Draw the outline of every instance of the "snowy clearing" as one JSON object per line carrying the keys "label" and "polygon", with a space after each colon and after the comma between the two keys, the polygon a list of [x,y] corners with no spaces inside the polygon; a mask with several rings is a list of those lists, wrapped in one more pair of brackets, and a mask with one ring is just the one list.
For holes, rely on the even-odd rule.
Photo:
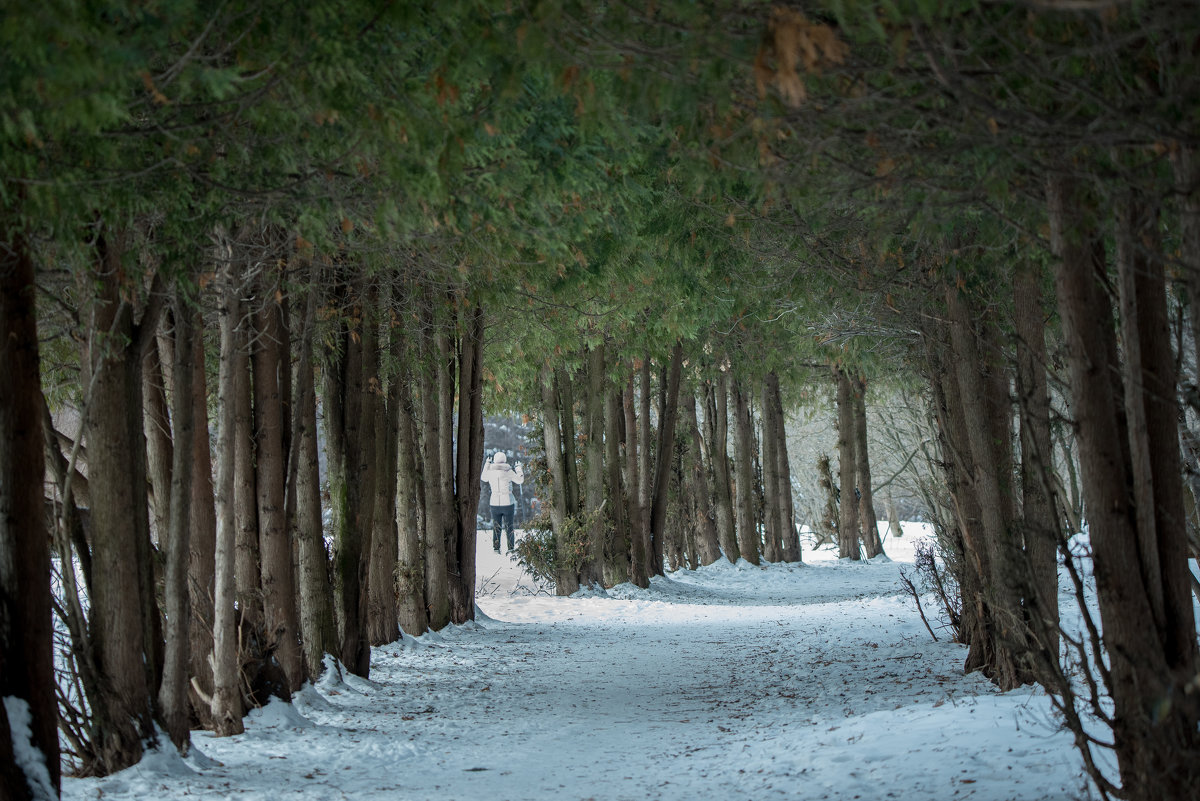
{"label": "snowy clearing", "polygon": [[65,799],[487,799],[630,799],[1077,799],[1087,795],[1081,764],[1068,736],[1058,731],[1042,691],[1027,689],[1001,695],[980,676],[962,676],[963,647],[931,640],[909,599],[900,594],[899,571],[911,556],[913,535],[884,543],[893,561],[841,563],[828,552],[805,552],[806,565],[720,565],[655,580],[649,591],[623,585],[604,595],[586,593],[565,599],[533,593],[515,565],[491,551],[488,532],[480,532],[481,621],[373,650],[371,681],[330,675],[299,693],[293,707],[278,702],[250,714],[245,735],[223,739],[195,732],[193,753],[184,761],[168,749],[113,777],[63,782]]}

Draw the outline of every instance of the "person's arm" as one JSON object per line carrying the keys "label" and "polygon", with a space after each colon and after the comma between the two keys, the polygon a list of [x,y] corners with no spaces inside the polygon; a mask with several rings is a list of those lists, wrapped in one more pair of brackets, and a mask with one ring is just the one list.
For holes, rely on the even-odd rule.
{"label": "person's arm", "polygon": [[512,480],[516,484],[523,484],[523,467],[521,463],[517,462]]}

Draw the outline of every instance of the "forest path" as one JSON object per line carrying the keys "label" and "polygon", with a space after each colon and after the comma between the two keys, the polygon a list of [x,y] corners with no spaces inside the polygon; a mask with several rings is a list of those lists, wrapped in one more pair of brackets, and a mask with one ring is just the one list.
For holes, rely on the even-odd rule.
{"label": "forest path", "polygon": [[1049,721],[1045,699],[1029,690],[1001,696],[979,677],[961,675],[962,647],[930,639],[909,601],[897,595],[898,565],[817,561],[810,566],[719,566],[656,581],[648,592],[624,585],[614,593],[563,599],[521,592],[515,567],[481,548],[481,622],[374,649],[370,681],[329,676],[298,694],[294,707],[276,703],[250,716],[245,736],[222,739],[196,734],[197,749],[221,764],[196,758],[172,767],[150,761],[107,780],[70,782],[68,797],[134,798],[147,791],[160,798],[315,799],[443,799],[449,801],[771,799],[1078,798],[1078,758]]}

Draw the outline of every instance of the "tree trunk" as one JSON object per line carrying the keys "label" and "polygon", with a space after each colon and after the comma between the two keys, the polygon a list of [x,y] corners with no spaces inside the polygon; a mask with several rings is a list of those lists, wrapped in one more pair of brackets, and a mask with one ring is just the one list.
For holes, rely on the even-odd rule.
{"label": "tree trunk", "polygon": [[338,639],[337,654],[342,663],[355,675],[365,675],[369,670],[369,657],[359,619],[360,596],[365,589],[359,573],[364,539],[361,516],[363,487],[360,483],[364,418],[362,414],[365,394],[363,333],[344,324],[339,332],[340,348],[332,352],[323,372],[323,398],[330,502],[332,509],[333,549],[332,567],[334,612]]}
{"label": "tree trunk", "polygon": [[396,502],[396,518],[398,530],[398,549],[395,588],[398,599],[398,623],[403,632],[417,637],[428,629],[428,616],[425,599],[424,554],[420,535],[423,513],[421,500],[422,492],[417,465],[418,443],[414,421],[411,371],[402,358],[393,358],[393,362],[401,365],[401,374],[396,377],[390,402],[396,405],[398,420]]}
{"label": "tree trunk", "polygon": [[[159,347],[149,347],[146,351],[142,367],[144,407],[144,430],[147,446],[147,471],[151,490],[152,532],[154,540],[160,549],[166,547],[169,530],[171,489],[171,469],[173,461],[173,445],[164,371]],[[162,332],[159,336],[160,340],[174,335],[169,332]],[[172,353],[175,348],[162,348],[163,352]]]}
{"label": "tree trunk", "polygon": [[627,515],[628,507],[624,501],[626,493],[622,479],[622,462],[621,455],[623,414],[622,405],[623,393],[619,384],[607,387],[605,394],[604,425],[606,433],[605,450],[610,518],[612,522],[612,533],[605,545],[603,578],[606,586],[613,586],[630,580],[631,550],[631,538]]}
{"label": "tree trunk", "polygon": [[[1133,484],[1125,412],[1109,372],[1116,368],[1110,306],[1095,278],[1099,248],[1078,193],[1068,179],[1054,176],[1048,186],[1052,244],[1058,258],[1054,275],[1067,346],[1074,414],[1078,427],[1079,449],[1104,641],[1109,661],[1108,688],[1114,704],[1113,733],[1124,794],[1136,799],[1169,798],[1200,783],[1200,739],[1197,735],[1198,706],[1183,688],[1195,678],[1197,657],[1192,604],[1188,590],[1185,532],[1181,526],[1164,526],[1156,532],[1141,530],[1127,490]],[[1145,294],[1136,290],[1138,335],[1142,375],[1133,377],[1148,395],[1165,379],[1159,371],[1170,339],[1155,342],[1152,334],[1164,296],[1151,297],[1162,268],[1143,276]],[[1153,418],[1169,411],[1168,395],[1156,401],[1143,395],[1148,431],[1132,433],[1139,437],[1167,427]],[[1152,464],[1152,479],[1179,480],[1157,470],[1164,462]],[[1179,519],[1177,510],[1163,507],[1164,520]],[[1145,557],[1152,552],[1157,558],[1149,563]]]}
{"label": "tree trunk", "polygon": [[[398,447],[400,422],[401,376],[395,374],[390,380],[387,398],[381,396],[377,402],[374,427],[376,467],[373,526],[368,578],[369,608],[367,620],[367,635],[371,645],[383,645],[396,641],[400,635],[396,589],[396,574],[398,558],[397,503]],[[399,367],[403,354],[403,345],[397,325],[385,322],[386,342],[390,361],[395,368]],[[390,298],[385,294],[383,309],[390,309]]]}
{"label": "tree trunk", "polygon": [[[234,432],[235,462],[234,505],[236,525],[236,560],[235,565],[236,599],[240,622],[245,629],[242,639],[243,648],[249,638],[249,634],[260,626],[263,620],[258,525],[257,491],[254,448],[253,386],[250,365],[250,345],[247,323],[239,320],[234,370]],[[245,310],[245,305],[239,303],[239,308]]]}
{"label": "tree trunk", "polygon": [[421,394],[423,423],[422,434],[422,456],[425,504],[425,591],[429,612],[429,627],[436,632],[450,623],[449,577],[447,571],[446,544],[447,517],[449,512],[444,503],[442,488],[442,465],[440,453],[438,394],[438,363],[440,356],[432,330],[433,320],[433,309],[427,309],[427,329],[422,336],[422,351]]}
{"label": "tree trunk", "polygon": [[84,418],[92,499],[91,516],[93,575],[90,610],[91,628],[103,695],[90,701],[93,717],[93,734],[99,773],[111,773],[135,763],[141,756],[144,742],[153,735],[152,695],[158,687],[160,663],[159,616],[154,599],[145,487],[146,479],[140,368],[143,352],[137,341],[131,305],[122,299],[120,235],[104,230],[98,237],[99,264],[89,277],[99,293],[91,305],[84,378],[91,391]]}
{"label": "tree trunk", "polygon": [[1193,353],[1193,378],[1200,385],[1200,161],[1194,146],[1181,144],[1171,150],[1177,190],[1181,198],[1179,221],[1180,258],[1182,265],[1182,278],[1187,293]]}
{"label": "tree trunk", "polygon": [[689,465],[699,507],[696,522],[696,556],[700,565],[711,564],[721,558],[721,553],[715,521],[710,511],[712,500],[702,454],[702,446],[696,409],[696,400],[694,392],[689,391],[682,401],[683,423],[689,438]]}
{"label": "tree trunk", "polygon": [[567,565],[565,555],[568,551],[567,527],[568,515],[568,469],[564,452],[565,438],[560,427],[573,412],[564,406],[564,395],[558,391],[559,378],[548,366],[542,369],[541,387],[543,414],[543,431],[548,470],[551,478],[551,496],[549,508],[555,539],[557,558],[555,582],[557,596],[571,595],[579,589],[580,580],[578,572]]}
{"label": "tree trunk", "polygon": [[1057,659],[1059,651],[1059,610],[1057,590],[1057,547],[1058,533],[1053,482],[1050,406],[1047,379],[1045,334],[1046,320],[1040,277],[1032,261],[1022,260],[1017,264],[1014,282],[1014,299],[1017,363],[1017,387],[1020,421],[1022,515],[1020,524],[1028,566],[1028,580],[1022,592],[1032,633],[1044,659]]}
{"label": "tree trunk", "polygon": [[866,559],[871,559],[884,553],[878,527],[878,520],[875,513],[867,434],[867,424],[865,404],[866,385],[865,378],[860,375],[852,380],[852,398],[854,414],[854,438],[857,488],[860,495],[859,516]]}
{"label": "tree trunk", "polygon": [[475,619],[475,601],[477,514],[481,490],[480,477],[483,461],[482,364],[485,317],[482,307],[475,305],[466,319],[459,349],[459,397],[456,465],[455,512],[454,535],[457,541],[457,580],[451,588],[452,619],[456,624]]}
{"label": "tree trunk", "polygon": [[776,427],[773,415],[774,410],[769,397],[770,392],[765,380],[762,386],[760,423],[762,431],[761,436],[761,452],[760,461],[762,473],[763,501],[764,559],[769,562],[781,562],[783,549],[782,540],[784,533],[780,526],[782,515],[778,507],[782,505],[782,500],[778,482],[778,443],[775,437]]}
{"label": "tree trunk", "polygon": [[814,547],[820,547],[825,544],[840,543],[840,534],[841,530],[838,492],[832,476],[831,462],[828,454],[821,454],[818,458],[816,466],[818,475],[818,484],[825,492],[825,505],[817,533],[817,540]]}
{"label": "tree trunk", "polygon": [[191,448],[192,460],[190,495],[190,548],[188,573],[191,613],[189,624],[189,653],[193,692],[191,699],[193,713],[204,728],[212,728],[210,705],[205,699],[211,698],[213,691],[213,675],[212,662],[214,619],[214,561],[216,529],[212,466],[208,424],[207,386],[204,354],[203,315],[197,310],[194,314],[193,356],[191,360],[193,373],[191,398],[193,420]]}
{"label": "tree trunk", "polygon": [[641,540],[639,547],[644,556],[643,570],[648,585],[649,577],[661,573],[661,564],[655,568],[651,533],[653,474],[652,468],[654,455],[651,433],[651,378],[650,359],[646,356],[639,367],[638,428],[638,438],[640,445],[638,456],[638,483],[636,490],[642,518],[642,523],[639,531]]}
{"label": "tree trunk", "polygon": [[[984,668],[985,673],[1004,691],[1032,681],[1028,635],[1016,589],[1024,557],[1014,539],[1011,475],[1011,458],[1007,377],[990,356],[995,350],[994,324],[987,315],[973,314],[960,288],[952,285],[946,289],[956,376],[973,468],[972,485],[978,499],[983,535],[987,543],[991,573],[987,576],[993,625],[990,632],[994,640],[991,663]],[[975,327],[977,320],[984,332],[977,335]]]}
{"label": "tree trunk", "polygon": [[213,659],[214,685],[211,708],[216,733],[223,736],[242,733],[243,713],[240,683],[237,622],[235,603],[237,598],[236,571],[238,530],[235,506],[237,475],[237,399],[239,384],[247,382],[244,376],[239,380],[238,367],[243,361],[237,328],[241,313],[238,290],[233,285],[232,266],[226,261],[221,270],[222,297],[219,309],[220,329],[220,354],[218,384],[218,419],[216,509],[216,540],[214,558],[214,604]]}
{"label": "tree trunk", "polygon": [[642,483],[641,462],[641,453],[648,445],[639,435],[640,422],[635,413],[635,394],[633,373],[629,374],[622,396],[622,401],[627,441],[625,457],[626,463],[626,486],[629,514],[630,581],[639,587],[649,588],[649,578],[646,547],[645,547],[647,516],[640,494],[640,488]]}
{"label": "tree trunk", "polygon": [[166,534],[166,554],[164,567],[165,591],[164,613],[166,618],[164,671],[158,694],[159,714],[168,735],[179,750],[184,751],[189,739],[189,655],[191,614],[188,569],[190,560],[191,506],[193,459],[191,452],[194,424],[193,317],[177,287],[175,291],[174,324],[174,375],[172,420],[174,448],[172,458],[168,528],[159,534]]}
{"label": "tree trunk", "polygon": [[565,484],[565,467],[562,449],[562,437],[560,425],[559,396],[555,388],[556,381],[555,374],[551,368],[545,366],[540,372],[539,385],[541,398],[544,446],[551,485],[550,489],[551,495],[547,507],[555,537],[562,536],[567,512]]}
{"label": "tree trunk", "polygon": [[[286,509],[285,481],[287,460],[284,445],[285,422],[283,408],[284,387],[280,377],[290,369],[282,360],[282,323],[280,306],[270,300],[255,312],[256,330],[256,345],[253,352],[256,491],[258,514],[261,586],[267,646],[273,649],[293,691],[298,690],[306,678],[299,643],[299,624],[295,601],[295,583]],[[269,291],[263,294],[269,299],[275,292]]]}
{"label": "tree trunk", "polygon": [[398,547],[396,521],[396,467],[399,418],[397,406],[391,402],[394,393],[389,392],[386,403],[382,397],[376,404],[375,420],[372,428],[375,440],[376,474],[374,497],[373,530],[369,558],[367,636],[371,645],[376,646],[395,642],[400,635],[395,589],[395,573],[398,556]]}
{"label": "tree trunk", "polygon": [[658,446],[656,457],[652,500],[650,507],[650,530],[652,561],[650,567],[653,574],[662,575],[663,537],[665,530],[670,473],[674,454],[680,378],[682,370],[683,354],[682,342],[677,342],[673,348],[671,361],[666,373],[662,409],[659,417]]}
{"label": "tree trunk", "polygon": [[382,387],[380,379],[379,323],[376,314],[378,299],[375,289],[371,286],[364,294],[360,330],[361,339],[360,372],[357,392],[344,397],[345,408],[357,416],[352,439],[348,432],[347,439],[352,443],[348,473],[355,486],[351,494],[355,536],[353,565],[347,551],[346,570],[353,569],[356,580],[347,582],[347,586],[353,584],[353,603],[345,606],[347,624],[342,631],[341,652],[343,661],[358,675],[368,677],[370,665],[370,644],[367,632],[370,593],[369,578],[369,564],[374,526],[376,470],[375,437],[376,410],[382,399]]}
{"label": "tree trunk", "polygon": [[759,535],[755,520],[755,485],[753,463],[753,433],[748,398],[739,381],[734,379],[731,390],[734,399],[736,494],[737,538],[741,557],[756,565],[760,563]]}
{"label": "tree trunk", "polygon": [[[0,397],[0,588],[0,691],[0,745],[0,784],[14,801],[58,796],[60,787],[60,750],[56,725],[58,717],[53,660],[50,574],[51,566],[43,503],[44,454],[34,266],[24,234],[6,212],[0,221],[0,281],[0,375],[4,376],[5,390]],[[43,757],[47,769],[43,777],[27,776],[16,763],[6,705],[22,705],[30,717],[31,743]]]}
{"label": "tree trunk", "polygon": [[768,392],[766,401],[772,409],[772,417],[775,426],[774,437],[777,444],[776,453],[777,464],[776,471],[779,498],[778,511],[780,518],[779,526],[782,532],[782,559],[787,562],[800,562],[802,557],[799,536],[795,523],[790,465],[787,443],[786,421],[783,410],[782,397],[778,376],[773,371],[766,376]]}
{"label": "tree trunk", "polygon": [[859,506],[856,487],[857,480],[853,392],[851,380],[844,368],[834,367],[837,386],[839,478],[840,485],[839,500],[839,557],[858,561],[860,557],[859,534]]}
{"label": "tree trunk", "polygon": [[982,514],[972,479],[974,469],[959,388],[952,366],[955,357],[947,351],[950,337],[947,323],[942,323],[934,333],[927,335],[930,382],[933,389],[941,444],[943,473],[953,505],[957,530],[949,533],[953,540],[952,546],[962,601],[959,638],[969,649],[964,665],[964,671],[987,670],[992,663],[991,607],[984,592],[991,573],[990,557],[981,522]]}
{"label": "tree trunk", "polygon": [[313,339],[317,298],[317,291],[309,289],[293,387],[295,399],[294,404],[293,448],[295,452],[295,483],[294,540],[297,545],[301,642],[307,675],[314,680],[323,673],[325,656],[337,654],[337,635],[334,623],[328,551],[325,545],[320,484]]}
{"label": "tree trunk", "polygon": [[1146,254],[1160,255],[1157,210],[1141,199],[1131,199],[1118,210],[1117,240],[1120,281],[1127,413],[1129,417],[1134,497],[1141,544],[1141,565],[1151,592],[1151,604],[1164,641],[1177,641],[1184,636],[1185,623],[1175,618],[1175,609],[1190,604],[1185,583],[1158,582],[1171,573],[1161,561],[1174,559],[1184,563],[1189,555],[1169,532],[1186,531],[1178,426],[1179,412],[1175,391],[1175,370],[1166,302],[1167,290],[1162,266]]}
{"label": "tree trunk", "polygon": [[[1194,146],[1178,143],[1171,151],[1176,187],[1180,199],[1178,232],[1182,282],[1187,294],[1188,313],[1193,353],[1192,374],[1192,386],[1197,389],[1190,404],[1195,412],[1200,412],[1200,369],[1200,163]],[[1184,422],[1182,431],[1185,443],[1187,485],[1188,493],[1184,498],[1192,511],[1189,529],[1192,558],[1200,558],[1200,525],[1197,525],[1195,508],[1200,502],[1200,439]],[[1193,582],[1193,593],[1200,601],[1200,582]]]}
{"label": "tree trunk", "polygon": [[668,507],[663,535],[661,539],[666,571],[673,572],[689,566],[687,559],[688,531],[695,519],[696,509],[694,489],[684,468],[685,448],[677,444],[673,451],[673,455],[669,478],[671,488],[668,494]]}
{"label": "tree trunk", "polygon": [[720,371],[708,404],[708,412],[713,418],[713,434],[710,449],[715,490],[715,514],[718,538],[726,558],[732,563],[736,563],[741,556],[736,533],[732,489],[729,468],[728,445],[728,393],[726,372]]}
{"label": "tree trunk", "polygon": [[557,368],[556,373],[556,391],[559,396],[557,403],[562,433],[561,438],[565,485],[565,512],[568,517],[578,515],[581,509],[577,451],[577,439],[575,425],[575,410],[574,379],[564,368]]}
{"label": "tree trunk", "polygon": [[605,504],[604,483],[604,426],[605,364],[603,343],[589,349],[587,356],[587,388],[585,408],[585,512],[592,517],[588,532],[589,553],[586,566],[581,570],[581,580],[588,585],[603,585],[603,573],[606,523],[603,510]]}
{"label": "tree trunk", "polygon": [[[454,420],[455,402],[455,361],[451,335],[447,332],[440,330],[435,334],[435,342],[438,355],[436,364],[437,400],[437,415],[436,419],[437,449],[440,460],[440,493],[444,513],[443,526],[444,549],[446,558],[451,622],[454,622],[454,588],[459,579],[458,570],[459,563],[457,529],[457,512],[455,496]],[[449,319],[446,326],[453,326],[453,319]]]}

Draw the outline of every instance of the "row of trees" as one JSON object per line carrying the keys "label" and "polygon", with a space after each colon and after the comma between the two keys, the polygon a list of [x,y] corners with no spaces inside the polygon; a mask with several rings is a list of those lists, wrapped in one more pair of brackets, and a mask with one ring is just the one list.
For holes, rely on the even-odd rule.
{"label": "row of trees", "polygon": [[[1101,791],[1131,798],[1194,798],[1197,776],[1196,640],[1187,566],[1196,375],[1200,341],[1195,39],[1200,19],[1168,2],[1071,10],[1023,4],[833,3],[811,7],[681,2],[643,8],[575,3],[367,7],[174,4],[160,16],[120,3],[95,18],[51,3],[22,11],[4,31],[2,357],[12,388],[0,406],[4,665],[5,716],[30,716],[50,787],[57,786],[49,542],[61,571],[61,611],[84,700],[64,731],[91,770],[114,770],[134,760],[155,718],[182,744],[190,721],[235,730],[246,655],[280,671],[263,681],[293,687],[330,655],[365,674],[370,642],[470,617],[482,407],[540,411],[559,592],[591,582],[644,581],[662,566],[734,558],[799,559],[781,419],[795,388],[833,376],[840,408],[839,551],[873,554],[869,467],[859,451],[862,383],[905,373],[925,375],[945,489],[938,509],[944,555],[963,593],[958,628],[968,662],[1005,688],[1036,680],[1054,694]],[[1069,548],[1079,510],[1061,491],[1077,467],[1100,619],[1085,602],[1086,578]],[[1060,626],[1057,561],[1068,567],[1084,634]],[[47,426],[47,405],[82,409],[82,439]],[[329,499],[319,496],[317,406],[323,411]],[[1094,749],[1115,750],[1120,780],[1100,771]],[[12,745],[0,738],[4,777],[17,776]],[[321,539],[323,506],[331,508],[332,555]],[[48,533],[42,469],[54,478]]]}
{"label": "row of trees", "polygon": [[[366,676],[371,645],[474,617],[475,520],[482,455],[484,304],[513,283],[514,263],[556,261],[582,226],[596,225],[610,207],[593,203],[605,136],[583,137],[562,91],[543,71],[513,74],[509,43],[520,19],[505,13],[477,17],[472,6],[378,10],[368,7],[174,4],[154,11],[118,4],[95,12],[51,4],[15,13],[4,34],[3,279],[3,360],[16,379],[3,405],[4,695],[24,702],[1,720],[5,738],[31,719],[31,744],[0,741],[6,788],[23,798],[58,794],[60,717],[65,752],[78,772],[108,773],[135,762],[159,723],[182,749],[194,725],[239,732],[245,704],[297,688],[333,658]],[[13,758],[31,746],[45,756],[45,782],[27,783]],[[52,411],[77,409],[80,432],[57,429]],[[52,606],[65,640],[55,655],[49,637]]]}
{"label": "row of trees", "polygon": [[[564,553],[571,530],[591,529],[589,552],[557,578],[564,594],[587,582],[646,581],[663,566],[737,557],[799,560],[777,373],[727,367],[770,352],[754,319],[770,304],[728,278],[731,263],[752,264],[719,225],[698,238],[681,223],[696,207],[672,186],[669,149],[659,127],[618,113],[612,76],[554,72],[554,58],[531,61],[553,39],[515,10],[477,15],[472,5],[396,9],[178,5],[168,14],[117,5],[100,14],[48,6],[21,11],[4,41],[5,111],[3,359],[14,379],[4,403],[4,695],[28,703],[33,747],[45,755],[48,787],[59,784],[59,735],[73,771],[104,774],[135,763],[158,724],[184,749],[192,726],[237,733],[246,704],[296,689],[334,659],[366,676],[371,646],[474,617],[475,538],[485,401],[510,409],[541,397],[555,492],[551,516]],[[667,531],[672,474],[681,477],[699,526]],[[0,742],[10,786],[38,795],[11,760],[25,745]],[[726,298],[704,304],[692,265],[702,261],[704,284],[723,284]],[[720,365],[708,340],[724,325],[748,334],[725,338]],[[727,455],[726,405],[733,405],[736,478]],[[760,457],[750,408],[757,403],[763,428]],[[51,651],[50,609],[58,625],[59,647]],[[502,357],[488,365],[484,342]],[[710,486],[720,500],[710,521]]]}
{"label": "row of trees", "polygon": [[[871,226],[866,253],[854,259],[855,283],[878,298],[878,315],[928,380],[947,489],[942,543],[962,590],[960,637],[969,647],[967,669],[981,669],[1003,689],[1037,680],[1054,695],[1101,793],[1133,798],[1195,798],[1199,708],[1191,691],[1199,671],[1187,557],[1194,554],[1185,510],[1180,418],[1196,376],[1195,343],[1182,336],[1195,322],[1199,259],[1194,234],[1197,87],[1193,44],[1200,20],[1170,4],[1106,5],[1086,12],[1020,4],[959,8],[926,6],[828,9],[840,44],[830,44],[823,25],[793,11],[776,11],[759,80],[781,92],[776,131],[785,133],[770,169],[794,198],[805,198],[814,160],[840,177],[824,185],[859,203],[856,217]],[[1083,493],[1085,528],[1099,614],[1095,618],[1068,539],[1077,531],[1058,476],[1070,460],[1056,458],[1053,425],[1060,418],[1073,429]],[[1058,604],[1056,549],[1069,572],[1083,631],[1062,628]],[[1115,750],[1120,778],[1098,768],[1097,750]],[[1088,720],[1099,720],[1112,735],[1100,735]]]}
{"label": "row of trees", "polygon": [[[792,487],[778,376],[768,372],[756,394],[746,378],[730,378],[721,364],[710,359],[686,360],[684,344],[677,343],[653,380],[651,358],[606,365],[606,355],[617,352],[611,343],[591,347],[583,356],[583,364],[575,377],[564,368],[544,370],[541,381],[544,464],[550,490],[549,508],[557,593],[567,595],[590,583],[608,586],[627,581],[646,588],[652,575],[662,575],[665,568],[706,566],[725,556],[729,561],[800,561],[800,544],[793,511]],[[758,427],[751,413],[753,396],[760,398]],[[733,453],[729,453],[731,405]]]}
{"label": "row of trees", "polygon": [[[1101,794],[1133,798],[1195,798],[1199,711],[1194,690],[1198,666],[1188,560],[1196,551],[1193,489],[1196,361],[1197,209],[1195,40],[1200,23],[1193,8],[1170,3],[880,3],[779,3],[768,12],[739,4],[657,4],[642,11],[573,5],[572,18],[589,58],[619,71],[643,64],[678,78],[631,90],[630,103],[675,102],[679,149],[694,154],[694,198],[730,212],[729,225],[751,216],[760,257],[783,241],[807,291],[793,300],[787,282],[774,283],[775,310],[803,310],[805,327],[823,341],[840,343],[849,369],[874,371],[895,358],[927,377],[946,491],[940,510],[943,552],[962,589],[959,635],[968,646],[967,668],[982,670],[1004,689],[1037,680],[1055,696]],[[1063,630],[1058,607],[1056,550],[1067,568],[1083,631]],[[1087,531],[1085,564],[1094,569],[1096,615],[1071,542],[1080,522]],[[705,93],[703,75],[753,61],[753,79],[716,81],[721,90]],[[735,167],[759,182],[748,198],[715,167]],[[1097,751],[1115,751],[1120,777],[1103,773]],[[1064,489],[1079,482],[1084,519]],[[844,497],[850,460],[842,459]]]}

